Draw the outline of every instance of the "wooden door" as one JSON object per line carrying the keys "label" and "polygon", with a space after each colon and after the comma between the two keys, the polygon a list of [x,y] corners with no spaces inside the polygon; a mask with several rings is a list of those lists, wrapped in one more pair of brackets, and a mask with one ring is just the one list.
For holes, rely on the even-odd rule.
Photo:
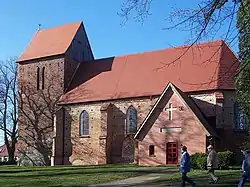
{"label": "wooden door", "polygon": [[176,142],[168,142],[166,146],[166,163],[169,164],[177,164],[178,162],[178,143]]}

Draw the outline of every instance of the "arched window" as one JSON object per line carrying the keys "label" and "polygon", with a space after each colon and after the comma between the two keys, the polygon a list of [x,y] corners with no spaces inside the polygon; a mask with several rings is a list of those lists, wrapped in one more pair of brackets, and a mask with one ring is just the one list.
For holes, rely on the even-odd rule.
{"label": "arched window", "polygon": [[39,90],[40,84],[40,69],[41,68],[37,67],[37,90]]}
{"label": "arched window", "polygon": [[45,67],[43,67],[42,70],[42,89],[44,89],[44,78],[45,74],[44,76],[45,72]]}
{"label": "arched window", "polygon": [[247,120],[246,114],[245,114],[243,109],[241,109],[237,102],[235,102],[234,107],[234,115],[235,129],[238,130],[242,131],[246,130]]}
{"label": "arched window", "polygon": [[137,130],[137,110],[132,106],[130,106],[127,111],[126,118],[126,132],[129,133],[135,133]]}
{"label": "arched window", "polygon": [[80,117],[80,136],[89,135],[89,117],[88,113],[84,110],[81,114]]}

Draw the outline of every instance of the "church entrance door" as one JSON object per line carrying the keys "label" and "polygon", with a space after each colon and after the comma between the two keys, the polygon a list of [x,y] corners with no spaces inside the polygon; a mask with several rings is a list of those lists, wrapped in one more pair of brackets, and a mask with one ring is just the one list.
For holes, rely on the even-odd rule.
{"label": "church entrance door", "polygon": [[178,143],[176,142],[168,142],[166,145],[166,163],[169,164],[177,164],[178,162]]}

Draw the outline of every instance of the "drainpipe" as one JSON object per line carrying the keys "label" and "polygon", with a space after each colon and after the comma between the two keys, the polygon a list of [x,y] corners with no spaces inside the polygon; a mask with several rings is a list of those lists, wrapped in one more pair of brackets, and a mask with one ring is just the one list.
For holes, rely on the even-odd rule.
{"label": "drainpipe", "polygon": [[63,121],[62,119],[63,125],[62,131],[63,129],[62,136],[62,165],[64,165],[64,157],[65,155],[64,154],[65,150],[65,146],[64,148],[65,144],[65,110],[63,106],[62,109],[62,117]]}

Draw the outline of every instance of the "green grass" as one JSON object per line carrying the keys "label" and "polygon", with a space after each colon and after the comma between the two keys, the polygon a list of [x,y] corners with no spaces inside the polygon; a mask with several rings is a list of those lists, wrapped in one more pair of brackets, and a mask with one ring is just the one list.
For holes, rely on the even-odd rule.
{"label": "green grass", "polygon": [[[232,187],[237,186],[241,175],[241,171],[239,170],[220,170],[215,172],[216,176],[219,176],[220,178],[219,182],[216,184],[209,184],[209,179],[207,171],[195,170],[194,170],[189,173],[188,174],[189,177],[197,183],[197,187],[199,186],[206,187],[210,186],[217,187]],[[163,183],[165,187],[166,186],[180,186],[180,173],[174,173],[174,174],[163,176],[160,179],[153,181],[147,185],[154,186],[161,186]],[[250,187],[250,183],[248,180],[245,185],[246,187]]]}
{"label": "green grass", "polygon": [[[27,187],[52,186],[56,187],[63,186],[86,186],[90,184],[95,184],[132,177],[153,173],[157,173],[161,177],[156,180],[147,182],[147,186],[153,187],[168,186],[180,186],[180,173],[178,172],[176,167],[142,167],[134,165],[103,165],[99,166],[67,166],[45,167],[28,167],[6,166],[0,166],[0,186],[3,187],[11,186],[12,187],[20,187],[24,186]],[[241,175],[241,171],[238,169],[232,170],[216,171],[216,173],[221,179],[218,184],[208,185],[208,175],[206,171],[194,170],[188,174],[193,180],[197,182],[197,186],[209,186],[220,187],[224,186],[230,187],[237,186],[237,184]],[[250,187],[249,182],[244,186]],[[144,185],[135,185],[139,187]]]}
{"label": "green grass", "polygon": [[167,168],[149,167],[141,167],[133,165],[104,165],[100,166],[68,166],[46,167],[28,167],[6,166],[0,166],[0,187],[14,186],[19,187],[23,186],[27,187],[52,186],[85,186],[89,184],[94,184],[131,177],[148,174],[150,172],[165,170]]}

